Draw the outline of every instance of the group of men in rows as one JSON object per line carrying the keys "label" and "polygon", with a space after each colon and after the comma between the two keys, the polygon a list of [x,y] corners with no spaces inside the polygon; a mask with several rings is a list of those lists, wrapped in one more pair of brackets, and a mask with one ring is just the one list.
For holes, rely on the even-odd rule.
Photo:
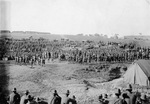
{"label": "group of men in rows", "polygon": [[27,64],[31,65],[32,68],[33,66],[34,65],[39,65],[43,66],[45,63],[45,58],[41,58],[43,57],[32,55],[34,56],[30,56],[24,55],[26,56],[21,56],[17,57],[16,55],[15,60],[15,62],[20,65],[29,65]]}
{"label": "group of men in rows", "polygon": [[60,97],[58,93],[57,94],[57,90],[54,91],[53,96],[48,102],[40,100],[40,98],[36,97],[38,98],[34,98],[34,97],[30,95],[28,90],[27,89],[25,93],[21,98],[20,95],[18,93],[16,88],[14,88],[12,93],[9,95],[8,104],[71,104],[69,103],[73,104],[77,104],[76,97],[75,98],[74,94],[72,98],[69,97],[70,93],[69,89],[68,91],[67,89],[67,92],[66,92],[64,97]]}
{"label": "group of men in rows", "polygon": [[[98,43],[93,41],[92,43],[86,42],[85,43],[77,41],[72,41],[74,42],[68,41],[56,41],[56,42],[44,40],[40,41],[39,40],[31,41],[27,39],[27,40],[16,41],[10,43],[10,49],[13,50],[13,56],[15,57],[22,58],[21,60],[27,61],[27,63],[29,59],[34,60],[34,58],[29,57],[32,56],[30,53],[38,54],[39,55],[44,53],[46,57],[44,58],[49,59],[53,59],[51,60],[58,58],[61,60],[65,60],[72,61],[79,63],[84,63],[99,62],[103,61],[108,62],[121,62],[132,61],[136,59],[150,59],[150,48],[147,48],[135,47],[132,49],[129,48],[127,51],[125,48],[122,48],[118,45],[114,45],[113,42],[109,42],[103,46],[91,48],[85,48],[86,45],[90,46],[91,44],[95,45],[99,45],[104,43],[102,42]],[[63,49],[67,47],[72,48],[69,50],[65,50]],[[26,57],[21,55],[25,54],[23,53],[28,53],[28,55]],[[76,47],[72,47],[72,45],[76,45]],[[18,53],[20,54],[15,54]],[[67,45],[69,46],[66,46]],[[27,57],[29,58],[26,58]]]}
{"label": "group of men in rows", "polygon": [[108,62],[131,62],[138,59],[150,59],[150,49],[148,48],[141,48],[134,50],[126,50],[120,49],[116,47],[109,47],[105,48],[93,49],[81,50],[77,49],[73,50],[65,50],[61,49],[53,51],[54,50],[49,51],[45,51],[41,54],[43,55],[36,55],[36,52],[33,56],[29,54],[30,55],[19,56],[15,56],[16,58],[15,57],[16,62],[21,63],[29,63],[33,64],[35,63],[43,65],[46,59],[47,60],[52,60],[56,59],[70,61],[80,63],[91,63]]}
{"label": "group of men in rows", "polygon": [[61,53],[65,55],[66,60],[73,61],[80,63],[84,63],[99,62],[103,62],[101,61],[108,62],[125,62],[129,61],[131,62],[137,59],[150,59],[150,49],[148,48],[132,50],[125,50],[117,48],[107,47],[109,48],[102,48],[94,49],[80,50],[76,50],[70,51],[70,50],[67,52],[63,52]]}

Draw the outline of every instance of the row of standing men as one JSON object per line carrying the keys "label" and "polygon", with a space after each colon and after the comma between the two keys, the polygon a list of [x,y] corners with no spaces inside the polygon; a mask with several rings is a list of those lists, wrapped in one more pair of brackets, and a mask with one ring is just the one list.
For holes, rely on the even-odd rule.
{"label": "row of standing men", "polygon": [[[100,101],[97,103],[102,104],[150,104],[150,100],[146,94],[145,93],[133,92],[132,91],[132,86],[129,84],[126,89],[127,90],[123,92],[122,93],[120,89],[116,89],[113,95],[109,96],[106,94],[104,94],[104,97],[101,93],[98,99]],[[39,98],[36,98],[36,99],[30,95],[28,90],[24,93],[26,94],[21,97],[20,96],[17,92],[16,88],[14,88],[13,93],[10,94],[8,103],[11,104],[42,104]],[[67,92],[66,92],[64,97],[60,97],[58,93],[57,94],[57,90],[55,90],[53,94],[53,97],[48,101],[50,102],[47,102],[47,104],[77,104],[76,97],[75,98],[74,94],[72,98],[69,97],[70,93],[69,89],[68,91],[67,89]],[[45,104],[46,104],[46,103],[45,101]]]}
{"label": "row of standing men", "polygon": [[43,102],[40,98],[36,97],[38,98],[33,98],[35,97],[31,96],[28,90],[26,90],[24,95],[23,95],[21,98],[19,93],[18,93],[16,88],[15,87],[10,95],[9,94],[8,104],[71,104],[69,103],[73,104],[77,104],[76,98],[73,94],[72,98],[69,97],[70,93],[69,89],[68,91],[67,89],[67,92],[66,92],[64,97],[60,97],[58,93],[57,94],[57,90],[54,91],[53,96],[48,102],[44,101]]}

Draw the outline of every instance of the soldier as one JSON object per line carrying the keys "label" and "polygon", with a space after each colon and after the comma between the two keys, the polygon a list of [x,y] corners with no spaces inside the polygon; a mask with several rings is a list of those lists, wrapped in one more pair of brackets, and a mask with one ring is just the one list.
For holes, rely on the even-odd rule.
{"label": "soldier", "polygon": [[21,55],[19,58],[19,63],[21,66]]}
{"label": "soldier", "polygon": [[104,93],[103,104],[109,104],[108,96],[109,95],[105,94]]}
{"label": "soldier", "polygon": [[33,97],[30,96],[32,95],[29,95],[27,101],[28,99],[27,104],[38,104],[36,101],[35,102]]}
{"label": "soldier", "polygon": [[34,64],[35,64],[36,58],[35,56],[32,57],[33,63]]}
{"label": "soldier", "polygon": [[99,104],[103,104],[103,99],[104,101],[102,94],[101,94],[98,99],[99,100]]}
{"label": "soldier", "polygon": [[135,104],[136,100],[136,95],[132,92],[132,88],[131,84],[129,84],[126,89],[128,97],[129,97],[129,101],[126,102],[129,104]]}
{"label": "soldier", "polygon": [[58,94],[56,89],[53,94],[53,97],[51,101],[50,100],[50,104],[61,104],[61,98]]}
{"label": "soldier", "polygon": [[62,98],[62,103],[60,104],[69,104],[69,103],[71,100],[71,98],[69,98],[70,92],[71,91],[67,90],[66,95],[66,96]]}
{"label": "soldier", "polygon": [[49,52],[48,52],[48,59],[49,61],[51,57],[51,53]]}
{"label": "soldier", "polygon": [[76,98],[73,94],[72,100],[71,98],[71,103],[73,104],[77,104]]}
{"label": "soldier", "polygon": [[122,99],[120,97],[121,93],[120,89],[117,89],[115,93],[115,97],[112,98],[109,104],[122,104],[121,101],[122,103]]}
{"label": "soldier", "polygon": [[30,61],[31,63],[31,68],[33,68],[34,63],[34,59],[31,57]]}
{"label": "soldier", "polygon": [[18,63],[18,57],[16,55],[15,60],[15,62]]}
{"label": "soldier", "polygon": [[129,101],[129,96],[128,98],[127,93],[123,93],[122,96],[122,104],[128,104],[127,101]]}
{"label": "soldier", "polygon": [[9,104],[19,104],[20,102],[20,96],[17,92],[17,90],[18,89],[14,88],[12,93],[10,94],[9,99]]}
{"label": "soldier", "polygon": [[143,92],[141,95],[141,104],[149,104],[149,103],[145,94]]}
{"label": "soldier", "polygon": [[29,92],[30,91],[26,90],[25,95],[24,94],[21,98],[20,104],[26,104],[28,101]]}
{"label": "soldier", "polygon": [[45,58],[42,58],[42,66],[46,65],[45,64]]}

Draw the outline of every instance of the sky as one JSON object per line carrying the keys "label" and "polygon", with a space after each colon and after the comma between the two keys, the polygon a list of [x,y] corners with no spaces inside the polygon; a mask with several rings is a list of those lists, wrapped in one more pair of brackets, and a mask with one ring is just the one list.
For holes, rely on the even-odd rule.
{"label": "sky", "polygon": [[[49,32],[53,34],[68,34],[73,35],[82,33],[85,34],[96,34],[94,33],[111,35],[118,34],[121,36],[128,35],[139,35],[140,32],[144,35],[150,35],[150,0],[8,0],[7,1],[5,10],[1,5],[1,22],[0,23],[6,25],[1,26],[1,30],[2,29],[6,28],[11,30],[12,31],[30,31]],[[4,9],[6,13],[4,13]],[[5,21],[5,23],[2,22],[3,21]],[[5,4],[0,3],[3,5]]]}

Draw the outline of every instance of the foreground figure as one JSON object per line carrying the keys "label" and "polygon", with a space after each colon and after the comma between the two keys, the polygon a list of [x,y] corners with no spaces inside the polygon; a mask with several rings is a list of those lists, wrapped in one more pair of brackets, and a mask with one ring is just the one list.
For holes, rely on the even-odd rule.
{"label": "foreground figure", "polygon": [[18,89],[14,88],[12,93],[10,94],[9,99],[9,104],[19,104],[20,102],[20,96],[17,92],[17,90]]}
{"label": "foreground figure", "polygon": [[58,94],[56,89],[53,94],[53,97],[51,101],[50,100],[50,104],[61,104],[61,98]]}
{"label": "foreground figure", "polygon": [[29,92],[30,91],[26,90],[25,95],[24,94],[21,98],[20,104],[27,104],[28,100]]}

